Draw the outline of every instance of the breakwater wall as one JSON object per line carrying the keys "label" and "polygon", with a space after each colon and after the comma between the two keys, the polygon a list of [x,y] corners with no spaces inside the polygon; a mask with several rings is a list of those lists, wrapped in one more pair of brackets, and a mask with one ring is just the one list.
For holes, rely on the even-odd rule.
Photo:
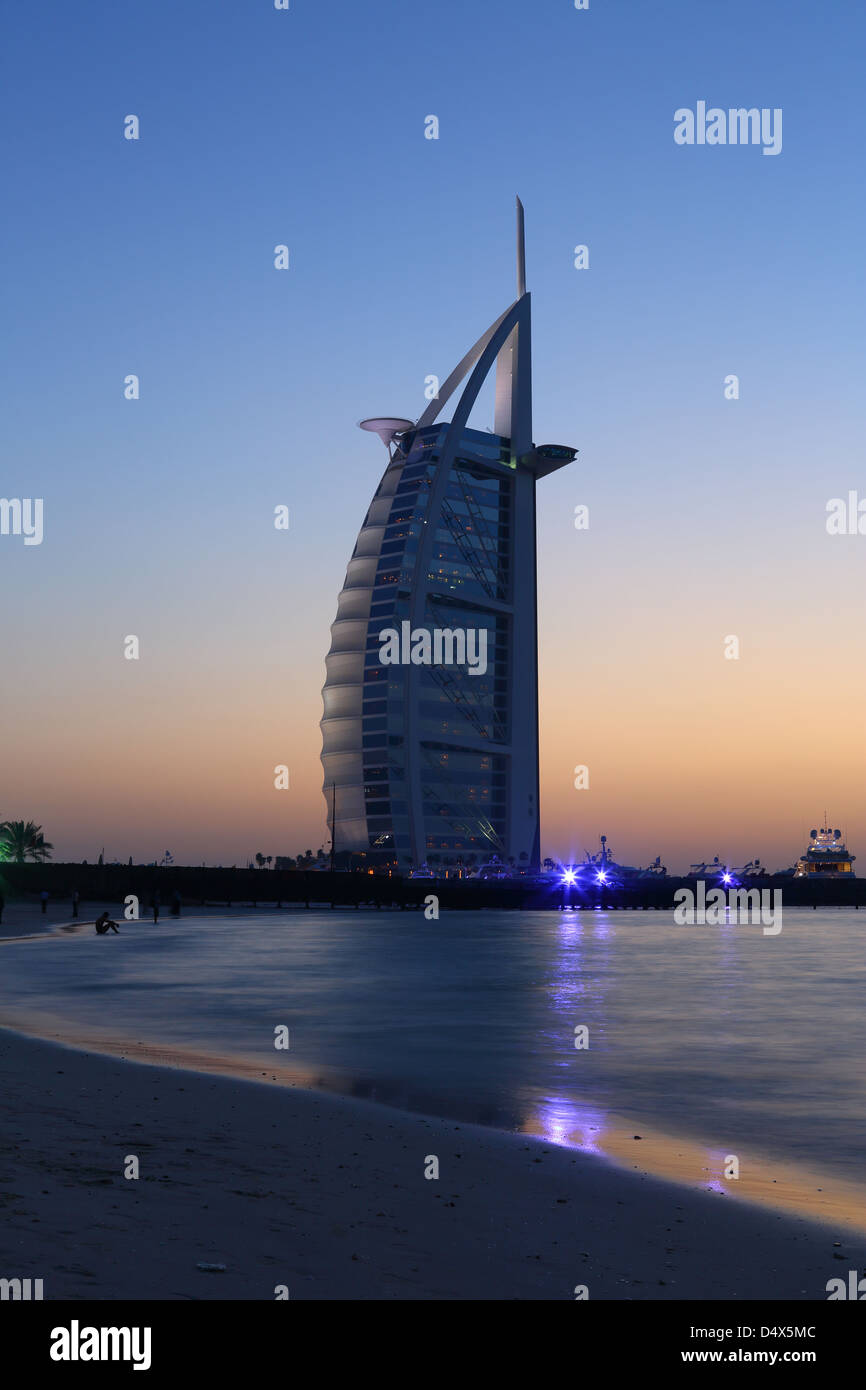
{"label": "breakwater wall", "polygon": [[[35,901],[46,890],[52,901],[69,900],[77,888],[83,902],[122,903],[130,893],[138,897],[143,915],[155,893],[159,894],[162,912],[169,910],[175,892],[186,906],[314,906],[394,908],[422,908],[430,894],[437,896],[440,910],[531,910],[592,909],[673,910],[675,890],[684,887],[695,889],[696,880],[674,876],[626,881],[622,884],[581,886],[513,880],[411,879],[359,872],[333,873],[321,871],[69,864],[0,864],[0,889],[7,901]],[[766,875],[743,881],[742,888],[781,890],[784,908],[866,907],[866,879],[813,880],[780,875]]]}

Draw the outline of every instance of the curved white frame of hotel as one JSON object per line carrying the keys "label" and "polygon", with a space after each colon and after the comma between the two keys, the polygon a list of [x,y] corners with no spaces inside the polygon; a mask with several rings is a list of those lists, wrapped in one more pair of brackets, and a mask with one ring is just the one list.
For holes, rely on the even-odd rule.
{"label": "curved white frame of hotel", "polygon": [[[469,376],[444,439],[437,442],[438,466],[431,484],[426,517],[438,520],[455,457],[467,453],[465,433],[470,412],[491,369],[496,366],[495,435],[509,453],[508,467],[513,483],[508,601],[486,604],[492,613],[507,616],[511,637],[508,656],[509,724],[507,740],[486,747],[508,761],[506,812],[500,855],[528,867],[538,867],[540,848],[538,744],[535,480],[570,461],[535,458],[532,451],[530,295],[526,293],[523,251],[523,208],[517,199],[518,296],[458,364],[407,436],[432,426],[457,387]],[[372,848],[365,801],[362,703],[370,615],[382,545],[394,495],[407,460],[398,448],[392,455],[361,528],[339,598],[323,690],[322,759],[329,828],[337,851],[353,851],[377,857]],[[420,686],[417,667],[406,666],[403,710],[406,787],[410,849],[401,856],[418,865],[427,859],[420,750],[415,750]],[[412,627],[423,626],[436,525],[426,524],[415,558],[409,610]],[[336,806],[336,827],[332,823],[332,796]]]}

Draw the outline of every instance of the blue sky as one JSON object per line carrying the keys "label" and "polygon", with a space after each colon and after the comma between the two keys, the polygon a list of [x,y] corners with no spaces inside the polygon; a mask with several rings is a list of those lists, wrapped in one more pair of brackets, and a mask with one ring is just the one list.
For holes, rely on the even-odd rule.
{"label": "blue sky", "polygon": [[[830,633],[808,666],[842,660],[832,699],[861,697],[862,559],[857,544],[827,542],[822,520],[826,499],[865,484],[862,463],[864,209],[861,116],[865,13],[852,6],[793,3],[570,3],[347,3],[159,3],[42,5],[7,13],[3,85],[3,496],[44,496],[47,539],[38,549],[0,542],[4,590],[24,595],[3,612],[4,648],[19,659],[3,679],[4,704],[23,737],[0,794],[0,814],[32,814],[71,857],[83,857],[107,816],[118,831],[118,855],[151,856],[147,816],[161,806],[160,838],[190,859],[285,851],[324,839],[316,724],[329,626],[351,546],[383,462],[377,442],[354,428],[367,413],[420,414],[426,375],[443,376],[513,296],[513,199],[526,204],[528,283],[533,295],[535,439],[576,444],[580,461],[544,484],[540,499],[543,682],[553,731],[544,744],[548,848],[564,851],[629,811],[630,859],[652,850],[640,833],[659,794],[682,806],[686,791],[661,787],[664,748],[651,785],[636,789],[615,755],[599,667],[620,696],[632,689],[640,633],[663,633],[647,669],[657,677],[687,644],[738,622],[774,659],[723,737],[736,743],[760,715],[795,736],[778,662],[797,657],[797,633]],[[680,148],[673,142],[673,111],[697,103],[783,108],[783,153],[772,159],[756,148]],[[581,719],[589,726],[608,800],[568,805],[563,788],[586,740]],[[780,740],[766,766],[765,837],[796,840],[774,770],[789,744]],[[855,797],[833,757],[802,788],[806,821],[816,796]],[[275,804],[257,763],[289,762],[294,778],[291,805]],[[143,656],[134,692],[119,654],[125,633],[142,632]],[[132,747],[140,798],[132,815],[116,777]],[[672,815],[665,851],[672,860],[700,854]],[[580,553],[568,518],[581,501],[591,506],[594,524]],[[184,760],[194,710],[214,734]],[[290,535],[274,534],[269,516],[280,501],[292,509]],[[741,376],[741,400],[725,403],[721,383],[729,371]],[[577,612],[593,648],[580,654],[570,639]],[[100,805],[78,803],[97,764]],[[126,373],[141,376],[141,400],[123,400]],[[273,270],[275,244],[289,244],[291,270]],[[575,244],[590,246],[590,270],[572,268]],[[140,141],[122,138],[127,113],[141,118]],[[712,736],[695,690],[697,740]],[[863,799],[843,810],[866,833]],[[439,116],[440,139],[424,139],[426,115]],[[214,766],[199,785],[192,770],[200,758]],[[583,697],[569,729],[571,691]],[[695,834],[723,833],[710,817]]]}

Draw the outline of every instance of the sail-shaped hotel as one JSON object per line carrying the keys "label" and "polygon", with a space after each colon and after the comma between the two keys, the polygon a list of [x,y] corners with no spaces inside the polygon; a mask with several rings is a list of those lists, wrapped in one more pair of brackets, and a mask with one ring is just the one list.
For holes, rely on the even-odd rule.
{"label": "sail-shaped hotel", "polygon": [[[378,417],[361,423],[381,436],[389,458],[349,560],[327,658],[322,728],[324,789],[334,850],[360,853],[368,866],[477,865],[496,859],[528,868],[537,867],[540,853],[536,601],[536,480],[572,461],[576,449],[532,444],[530,298],[525,288],[523,208],[517,201],[517,297],[462,359],[417,421]],[[496,368],[494,433],[469,429],[466,423],[483,383]],[[385,644],[403,648],[405,663],[385,664]],[[437,418],[465,380],[449,424]],[[422,633],[445,634],[444,640],[416,640]],[[471,666],[468,653],[486,655]]]}

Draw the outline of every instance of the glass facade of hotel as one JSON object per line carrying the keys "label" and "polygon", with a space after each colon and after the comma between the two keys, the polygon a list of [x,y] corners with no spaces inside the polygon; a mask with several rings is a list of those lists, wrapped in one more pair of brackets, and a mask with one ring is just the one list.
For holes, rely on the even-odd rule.
{"label": "glass facade of hotel", "polygon": [[[509,690],[511,543],[515,475],[507,439],[466,429],[433,516],[431,500],[447,425],[438,425],[404,435],[374,497],[347,571],[329,656],[323,725],[325,772],[335,790],[338,825],[337,848],[363,850],[371,861],[413,863],[420,847],[429,863],[480,862],[507,852],[506,802],[511,733]],[[486,631],[486,671],[471,675],[465,665],[383,665],[380,632],[410,622],[418,585],[424,586],[421,615],[412,628]],[[411,836],[407,759],[419,760],[423,823]],[[428,527],[433,529],[432,555],[423,575],[417,569],[421,538]]]}

